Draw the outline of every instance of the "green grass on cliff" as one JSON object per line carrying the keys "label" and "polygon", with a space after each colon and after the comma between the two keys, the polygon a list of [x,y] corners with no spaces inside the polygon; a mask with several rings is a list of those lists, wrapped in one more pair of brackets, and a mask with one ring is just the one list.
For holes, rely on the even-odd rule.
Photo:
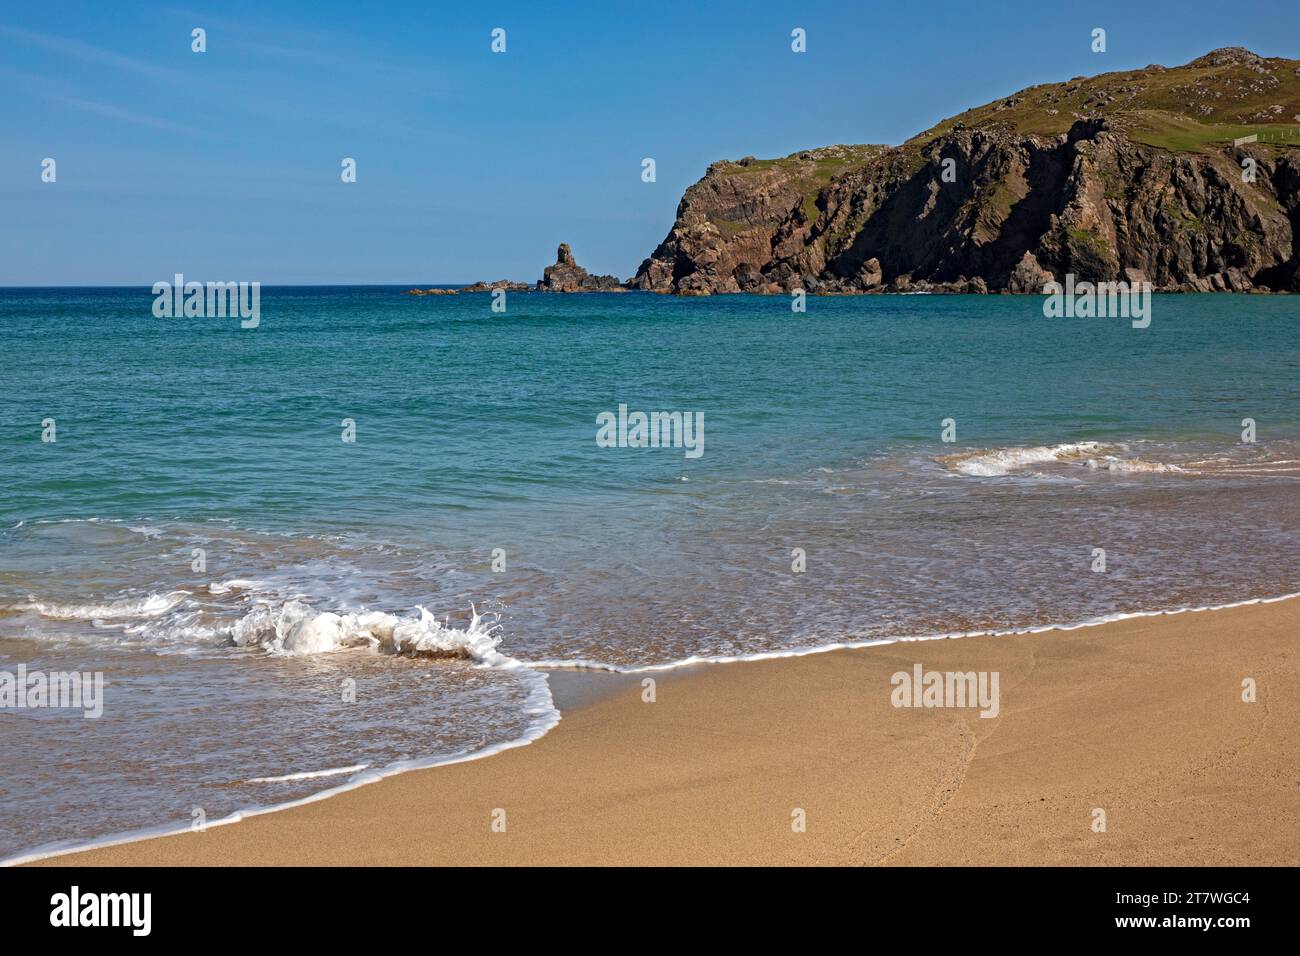
{"label": "green grass on cliff", "polygon": [[1300,60],[1257,57],[1246,51],[1218,50],[1183,66],[1168,69],[1154,65],[1138,70],[1103,74],[1031,87],[989,104],[966,111],[944,121],[908,141],[908,145],[921,146],[960,127],[998,129],[1021,135],[1059,135],[1083,118],[1103,118],[1138,142],[1175,151],[1202,151],[1230,143],[1232,139],[1257,133],[1279,143],[1300,143],[1300,67]]}
{"label": "green grass on cliff", "polygon": [[1152,111],[1142,111],[1134,115],[1132,124],[1128,129],[1128,136],[1136,142],[1177,152],[1191,152],[1227,146],[1235,139],[1253,134],[1275,136],[1278,143],[1300,143],[1300,125],[1269,127],[1241,125],[1206,125],[1186,117]]}

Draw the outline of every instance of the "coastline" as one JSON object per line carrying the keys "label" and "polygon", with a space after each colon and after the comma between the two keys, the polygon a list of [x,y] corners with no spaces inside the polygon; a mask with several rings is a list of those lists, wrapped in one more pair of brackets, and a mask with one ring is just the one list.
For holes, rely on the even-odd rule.
{"label": "coastline", "polygon": [[[976,291],[919,285],[917,289],[910,291],[886,289],[818,291],[805,290],[807,295],[816,298],[898,296],[1010,296],[1022,298],[1044,297],[1050,294],[1042,290],[1006,290]],[[749,295],[769,298],[788,296],[790,291],[753,290],[737,291],[717,291],[705,293],[647,290],[624,286],[618,289],[592,289],[548,290],[532,288],[505,290],[516,294],[605,295],[623,295],[640,292],[651,296],[663,296],[678,300],[736,297]],[[1238,295],[1287,296],[1297,294],[1291,290],[1259,288],[1244,290],[1193,290],[1174,287],[1149,289],[1151,295],[1207,295],[1221,297]],[[491,283],[477,282],[468,287],[445,284],[432,286],[422,289],[415,287],[405,289],[402,294],[418,297],[449,295],[490,295],[495,289]],[[397,289],[405,284],[392,284],[392,288]]]}
{"label": "coastline", "polygon": [[[904,641],[654,672],[656,701],[645,704],[639,679],[596,673],[556,681],[564,719],[539,739],[430,769],[405,771],[364,786],[343,788],[197,833],[139,839],[36,860],[38,865],[817,864],[1020,864],[1291,865],[1300,855],[1300,792],[1293,767],[1300,766],[1300,665],[1292,653],[1300,627],[1300,601],[1291,598],[1207,610],[1155,613],[1102,623],[951,640]],[[972,709],[893,708],[889,675],[917,664],[939,671],[997,671],[1001,677],[1001,710],[989,720]],[[1243,703],[1240,684],[1247,676],[1257,681],[1258,701]],[[791,832],[795,807],[806,812],[807,832]],[[1107,811],[1106,832],[1092,829],[1097,808]],[[490,828],[496,810],[505,810],[506,832]]]}

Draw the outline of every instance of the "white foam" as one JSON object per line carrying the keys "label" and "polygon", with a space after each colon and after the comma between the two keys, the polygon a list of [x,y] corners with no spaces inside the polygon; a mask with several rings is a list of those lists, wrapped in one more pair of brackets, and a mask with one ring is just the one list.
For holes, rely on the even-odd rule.
{"label": "white foam", "polygon": [[1030,465],[1047,463],[1099,453],[1104,447],[1100,442],[1088,441],[1045,446],[1013,447],[943,456],[938,460],[960,474],[977,477],[995,477],[1004,476]]}
{"label": "white foam", "polygon": [[368,768],[371,764],[360,764],[354,766],[296,773],[280,776],[251,778],[245,783],[268,783],[293,782],[359,772]]}
{"label": "white foam", "polygon": [[[1030,466],[1066,462],[1078,462],[1088,469],[1121,473],[1186,473],[1184,468],[1174,464],[1151,461],[1139,458],[1126,458],[1107,453],[1112,447],[1096,441],[1087,441],[1052,445],[1013,447],[957,453],[935,459],[958,474],[974,477],[1001,477],[1020,472]],[[1056,477],[1034,472],[1035,477]]]}
{"label": "white foam", "polygon": [[508,667],[516,662],[496,652],[500,639],[496,624],[473,610],[470,623],[463,629],[438,620],[423,606],[415,607],[416,616],[403,618],[381,611],[353,613],[317,612],[304,601],[292,600],[279,605],[261,604],[233,625],[232,636],[236,646],[261,648],[271,653],[294,655],[311,655],[358,647],[385,653],[433,657],[447,656],[467,658],[486,665]]}
{"label": "white foam", "polygon": [[256,580],[235,578],[220,582],[211,582],[208,586],[209,593],[215,595],[226,594],[233,590],[253,590],[263,586],[264,582]]}
{"label": "white foam", "polygon": [[1154,473],[1183,473],[1184,469],[1176,465],[1149,461],[1141,459],[1123,459],[1112,456],[1106,456],[1099,459],[1089,459],[1084,462],[1086,468],[1097,470],[1105,470],[1114,472],[1135,473],[1147,472]]}
{"label": "white foam", "polygon": [[660,664],[626,666],[588,660],[547,660],[522,662],[528,667],[539,670],[592,670],[623,674],[653,673],[705,665],[740,663],[807,656],[843,650],[902,643],[982,637],[996,637],[1042,633],[1052,631],[1069,631],[1103,625],[1123,620],[1222,610],[1258,604],[1267,604],[1300,598],[1300,591],[1273,597],[1256,598],[1216,605],[1182,607],[1171,609],[1114,613],[1071,623],[1053,623],[1020,628],[946,632],[843,641],[826,644],[725,656],[696,656]]}

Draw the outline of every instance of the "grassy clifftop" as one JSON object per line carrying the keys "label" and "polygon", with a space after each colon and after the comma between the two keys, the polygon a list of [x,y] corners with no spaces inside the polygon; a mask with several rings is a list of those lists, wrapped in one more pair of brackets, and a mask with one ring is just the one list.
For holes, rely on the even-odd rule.
{"label": "grassy clifftop", "polygon": [[1300,60],[1261,57],[1243,48],[1223,48],[1175,68],[1152,65],[1139,70],[1109,73],[1034,86],[992,103],[969,110],[943,121],[907,142],[919,147],[958,129],[995,129],[1021,135],[1036,134],[1050,136],[1065,133],[1078,120],[1104,117],[1111,128],[1124,131],[1133,141],[1174,151],[1201,151],[1229,143],[1235,138],[1256,134],[1265,142],[1300,143]]}

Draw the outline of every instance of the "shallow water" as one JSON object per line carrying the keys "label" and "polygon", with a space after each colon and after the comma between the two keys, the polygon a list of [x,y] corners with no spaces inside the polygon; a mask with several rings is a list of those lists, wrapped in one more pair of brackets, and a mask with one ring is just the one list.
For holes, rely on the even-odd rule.
{"label": "shallow water", "polygon": [[[1300,301],[1290,297],[1156,296],[1150,329],[1111,319],[1044,319],[1037,298],[913,296],[812,299],[801,316],[782,297],[510,296],[506,315],[490,313],[488,296],[410,298],[394,288],[263,289],[261,327],[243,331],[234,319],[154,319],[148,290],[0,290],[0,344],[6,357],[0,439],[0,669],[103,671],[104,716],[59,709],[0,710],[0,757],[19,771],[0,780],[0,858],[56,841],[89,839],[293,800],[397,764],[451,757],[543,732],[556,718],[537,664],[583,663],[624,668],[864,640],[1073,622],[1161,608],[1209,605],[1300,591]],[[597,447],[597,415],[619,408],[704,413],[704,450]],[[40,441],[45,418],[57,420],[57,442]],[[1242,419],[1255,419],[1257,442],[1242,443]],[[356,443],[341,442],[343,418],[355,420]],[[1096,548],[1106,549],[1106,572],[1093,572]],[[955,442],[940,440],[946,418],[955,420]]]}

